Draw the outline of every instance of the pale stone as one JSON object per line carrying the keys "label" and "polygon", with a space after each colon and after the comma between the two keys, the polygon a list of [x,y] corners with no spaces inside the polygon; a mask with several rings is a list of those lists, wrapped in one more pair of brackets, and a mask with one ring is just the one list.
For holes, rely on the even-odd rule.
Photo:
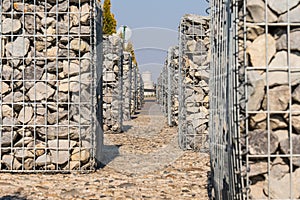
{"label": "pale stone", "polygon": [[57,81],[57,76],[54,74],[46,73],[45,72],[41,78],[41,80],[42,80],[49,84],[50,85],[55,86]]}
{"label": "pale stone", "polygon": [[77,39],[73,39],[70,43],[70,47],[72,50],[79,51],[82,53],[84,53],[88,51],[89,51],[89,47],[88,43],[83,40],[76,38]]}
{"label": "pale stone", "polygon": [[[268,6],[278,14],[282,14],[288,11],[288,9],[290,9],[296,6],[299,2],[299,0],[280,0],[282,1],[274,0],[268,0]],[[282,16],[279,18],[279,22],[281,22],[281,18],[284,16]]]}
{"label": "pale stone", "polygon": [[[250,59],[253,67],[263,67],[267,65],[275,54],[276,52],[276,42],[274,38],[269,34],[267,36],[267,39],[265,35],[262,35],[256,38],[251,45],[249,45],[246,51],[250,55]],[[266,49],[268,49],[267,53],[266,50]]]}
{"label": "pale stone", "polygon": [[14,130],[13,132],[9,131],[4,131],[4,130],[0,132],[1,138],[0,143],[2,147],[7,147],[11,145],[15,141],[17,137],[17,134]]}
{"label": "pale stone", "polygon": [[[248,137],[249,153],[252,155],[264,155],[268,154],[268,131],[264,130],[256,129],[258,130],[250,131],[248,133]],[[270,132],[270,152],[271,154],[275,152],[277,150],[279,142],[277,136],[272,133],[274,132]]]}
{"label": "pale stone", "polygon": [[258,175],[267,174],[268,172],[268,163],[266,162],[260,161],[262,162],[255,162],[249,161],[249,166],[250,170],[248,176],[249,174],[249,177],[257,176]]}
{"label": "pale stone", "polygon": [[24,163],[23,166],[25,170],[29,170],[33,169],[34,165],[34,159],[30,158],[27,158]]}
{"label": "pale stone", "polygon": [[269,91],[269,109],[272,111],[284,111],[287,109],[289,102],[291,94],[290,93],[289,86],[279,86],[277,87],[271,88]]}
{"label": "pale stone", "polygon": [[[269,67],[289,67],[287,66],[294,67],[300,67],[300,56],[295,54],[291,53],[290,54],[289,60],[288,59],[288,53],[285,51],[280,51],[278,52],[277,52],[274,58],[270,63]],[[288,64],[288,60],[289,62],[289,66]]]}
{"label": "pale stone", "polygon": [[285,175],[289,173],[289,166],[284,162],[282,158],[278,157],[276,157],[276,158],[272,163],[271,169],[270,172],[270,176],[275,179],[279,180],[283,178]]}
{"label": "pale stone", "polygon": [[260,110],[261,105],[265,95],[265,81],[264,76],[262,76],[256,71],[249,71],[248,74],[249,83],[252,85],[248,87],[249,91],[247,92],[249,93],[248,108],[249,111],[256,111]]}
{"label": "pale stone", "polygon": [[14,147],[21,147],[26,146],[31,142],[33,141],[33,137],[24,137],[22,138],[14,144]]}
{"label": "pale stone", "polygon": [[72,161],[80,161],[85,163],[86,162],[90,159],[90,153],[88,149],[77,147],[75,147],[72,153],[71,158]]}
{"label": "pale stone", "polygon": [[80,74],[82,75],[80,76],[71,77],[70,79],[65,79],[60,81],[59,87],[59,91],[62,92],[69,92],[67,91],[74,92],[78,92],[87,88],[89,83],[87,82],[91,81],[90,76],[92,76],[88,73],[84,74]]}
{"label": "pale stone", "polygon": [[[300,113],[296,114],[293,114],[292,119],[292,123],[293,127],[298,134],[300,134]],[[300,112],[299,109],[298,112]]]}
{"label": "pale stone", "polygon": [[283,142],[284,140],[288,139],[289,135],[288,130],[277,130],[273,132],[278,138],[279,143]]}
{"label": "pale stone", "polygon": [[75,75],[79,75],[77,74],[82,73],[88,71],[89,67],[89,61],[85,60],[81,60],[81,62],[78,61],[80,60],[71,60],[70,62],[66,61],[63,62],[63,70],[66,76],[67,75],[69,74],[70,76]]}
{"label": "pale stone", "polygon": [[270,68],[269,70],[268,77],[268,83],[269,87],[270,87],[278,85],[288,85],[289,83],[290,82],[292,86],[298,85],[300,82],[300,69],[295,69],[291,68],[290,71],[290,78],[289,78],[287,70],[273,69]]}
{"label": "pale stone", "polygon": [[5,117],[12,117],[16,114],[15,113],[12,108],[8,105],[2,105],[1,108],[2,115],[3,119]]}
{"label": "pale stone", "polygon": [[35,162],[36,166],[45,166],[51,164],[51,160],[50,155],[44,154],[40,156],[36,159],[36,160]]}
{"label": "pale stone", "polygon": [[12,170],[16,170],[20,169],[22,165],[14,156],[10,155],[3,155],[2,158],[2,163],[6,165],[8,169]]}
{"label": "pale stone", "polygon": [[80,20],[82,24],[87,24],[89,23],[90,13],[90,7],[88,3],[84,4],[80,9],[80,16],[81,16]]}
{"label": "pale stone", "polygon": [[15,33],[21,29],[21,24],[20,20],[16,19],[7,18],[2,21],[2,34],[13,33]]}
{"label": "pale stone", "polygon": [[[297,29],[294,31],[292,30],[289,35],[290,49],[292,51],[300,51],[299,39],[300,37],[300,30],[298,29]],[[287,38],[287,34],[282,34],[278,40],[277,38],[276,45],[277,50],[287,50],[287,44],[288,39]]]}
{"label": "pale stone", "polygon": [[294,100],[300,103],[300,84],[294,91],[292,95],[293,99]]}
{"label": "pale stone", "polygon": [[112,71],[107,71],[103,73],[103,81],[108,82],[112,82],[116,81],[116,76],[114,72]]}
{"label": "pale stone", "polygon": [[27,94],[31,101],[38,101],[47,99],[53,95],[55,91],[54,89],[47,85],[41,82],[38,82],[29,90]]}
{"label": "pale stone", "polygon": [[[299,15],[300,11],[300,7],[298,4],[298,6],[294,8],[288,13],[286,13],[280,16],[278,20],[280,22],[288,22],[288,14],[289,16],[289,22],[292,23],[299,23],[300,21],[300,17]],[[291,4],[296,2],[295,1],[297,1],[298,0],[294,0],[294,1],[293,3],[292,1],[290,5],[293,5]],[[299,1],[298,2],[299,4]]]}
{"label": "pale stone", "polygon": [[[79,127],[75,127],[73,126],[68,128],[68,126],[61,126],[58,128],[54,126],[49,126],[45,131],[45,128],[37,128],[37,132],[41,138],[45,139],[46,135],[49,140],[60,139],[66,139],[71,138],[69,139],[75,140],[79,138]],[[68,124],[68,122],[64,123],[64,121],[61,121],[60,124]],[[84,132],[81,132],[81,134],[84,134]]]}
{"label": "pale stone", "polygon": [[11,91],[11,89],[8,84],[4,83],[6,82],[1,81],[1,94],[5,94]]}
{"label": "pale stone", "polygon": [[254,22],[265,22],[265,15],[266,11],[267,13],[268,22],[275,22],[277,21],[277,17],[267,6],[267,12],[265,9],[265,5],[264,1],[260,0],[252,0],[248,2],[247,3],[247,10],[248,10],[250,15],[251,15]]}
{"label": "pale stone", "polygon": [[270,126],[272,130],[277,129],[283,128],[287,128],[288,126],[288,125],[285,121],[283,117],[279,115],[273,115],[275,116],[271,116],[270,121]]}
{"label": "pale stone", "polygon": [[6,44],[6,49],[9,54],[14,57],[22,57],[22,58],[27,54],[29,49],[30,43],[29,39],[22,37],[17,37],[17,39],[13,42],[9,42],[11,43]]}
{"label": "pale stone", "polygon": [[58,47],[51,47],[50,49],[46,49],[44,53],[48,60],[53,61],[55,61],[58,53]]}
{"label": "pale stone", "polygon": [[50,13],[61,12],[66,12],[68,8],[69,4],[68,6],[68,1],[62,1],[62,3],[59,3],[57,6],[57,4],[53,6],[51,10],[49,11]]}
{"label": "pale stone", "polygon": [[18,121],[22,123],[23,124],[24,124],[28,123],[31,119],[33,115],[33,108],[30,106],[25,106],[25,108],[24,106],[20,112],[19,111]]}
{"label": "pale stone", "polygon": [[41,52],[42,51],[45,49],[46,49],[51,46],[51,42],[40,41],[36,41],[35,44],[35,48],[36,50]]}
{"label": "pale stone", "polygon": [[18,149],[16,150],[15,151],[14,155],[17,159],[21,159],[34,158],[34,154],[30,151],[26,149]]}
{"label": "pale stone", "polygon": [[52,163],[57,164],[63,164],[69,161],[70,155],[69,150],[72,148],[76,145],[76,143],[75,141],[61,140],[51,140],[49,141],[48,142],[48,146],[50,150],[50,155]]}
{"label": "pale stone", "polygon": [[3,0],[2,5],[2,12],[7,12],[11,7],[11,0]]}
{"label": "pale stone", "polygon": [[70,6],[70,19],[71,23],[73,26],[77,26],[79,25],[79,21],[80,15],[79,10],[77,6]]}
{"label": "pale stone", "polygon": [[[299,144],[300,140],[300,135],[298,135],[292,134],[291,137],[293,138],[291,138],[293,149],[292,153],[295,155],[296,154],[300,154],[300,148]],[[288,138],[280,142],[280,148],[284,154],[289,154],[291,153],[290,144],[290,138]],[[300,167],[300,157],[293,157],[292,162],[293,160],[293,165]],[[288,158],[290,159],[289,156]]]}

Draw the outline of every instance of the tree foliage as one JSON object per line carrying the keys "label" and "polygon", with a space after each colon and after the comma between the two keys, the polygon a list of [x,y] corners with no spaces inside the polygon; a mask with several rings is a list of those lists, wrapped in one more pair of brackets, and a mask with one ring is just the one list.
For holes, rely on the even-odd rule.
{"label": "tree foliage", "polygon": [[107,34],[110,35],[114,33],[116,33],[116,28],[117,22],[114,16],[111,12],[111,4],[110,0],[104,0],[103,11],[103,34]]}
{"label": "tree foliage", "polygon": [[134,50],[133,44],[130,42],[129,41],[126,47],[125,51],[130,52],[132,56],[132,60],[134,64],[138,64],[137,63]]}

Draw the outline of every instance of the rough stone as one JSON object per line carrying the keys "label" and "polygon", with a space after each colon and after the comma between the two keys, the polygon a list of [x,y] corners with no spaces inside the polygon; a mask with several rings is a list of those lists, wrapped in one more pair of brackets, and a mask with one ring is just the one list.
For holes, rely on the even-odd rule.
{"label": "rough stone", "polygon": [[285,51],[280,51],[278,52],[277,52],[274,58],[270,63],[269,67],[283,67],[281,68],[287,67],[290,65],[290,67],[300,67],[300,55],[298,55],[291,53],[289,59],[289,65],[288,64],[288,53]]}
{"label": "rough stone", "polygon": [[287,128],[288,126],[288,125],[285,121],[283,117],[279,115],[272,115],[270,119],[270,124],[271,130],[273,130],[283,128]]}
{"label": "rough stone", "polygon": [[90,13],[90,7],[88,3],[84,4],[80,9],[80,17],[81,15],[80,22],[83,24],[87,24],[89,23]]}
{"label": "rough stone", "polygon": [[268,173],[268,163],[263,161],[259,162],[253,162],[253,161],[251,162],[250,160],[249,165],[250,169],[249,176],[250,177],[266,174]]}
{"label": "rough stone", "polygon": [[300,104],[300,84],[294,91],[292,94],[292,96],[293,100],[299,102]]}
{"label": "rough stone", "polygon": [[25,106],[25,108],[24,106],[20,112],[19,111],[18,121],[22,123],[23,124],[24,124],[28,123],[31,119],[33,115],[33,108],[30,106]]}
{"label": "rough stone", "polygon": [[14,147],[21,147],[26,146],[31,142],[33,142],[33,137],[24,137],[22,138],[14,144]]}
{"label": "rough stone", "polygon": [[11,0],[3,0],[2,5],[2,11],[5,12],[9,11],[9,10],[11,7]]}
{"label": "rough stone", "polygon": [[14,33],[18,32],[21,28],[21,24],[20,20],[16,19],[7,18],[2,21],[2,34]]}
{"label": "rough stone", "polygon": [[[288,9],[290,9],[296,6],[299,2],[299,0],[280,0],[282,1],[274,0],[268,0],[268,6],[274,11],[278,14],[282,14],[288,11]],[[281,16],[279,19],[279,22],[281,22]],[[287,1],[289,1],[289,5],[288,6]]]}
{"label": "rough stone", "polygon": [[34,154],[30,151],[26,149],[18,149],[14,152],[14,156],[18,159],[20,160],[24,159],[26,160],[28,158],[34,158]]}
{"label": "rough stone", "polygon": [[[300,135],[298,135],[292,134],[291,138],[293,147],[293,154],[300,154],[300,148],[299,144],[300,140]],[[284,154],[290,154],[290,139],[288,138],[280,142],[280,148]],[[293,165],[300,167],[300,157],[293,157]]]}
{"label": "rough stone", "polygon": [[75,147],[72,153],[71,158],[72,161],[80,161],[84,163],[87,162],[90,158],[90,154],[89,149],[77,147]]}
{"label": "rough stone", "polygon": [[256,111],[260,110],[261,105],[265,95],[265,81],[264,76],[259,75],[259,73],[255,71],[249,71],[248,74],[249,83],[252,85],[248,87],[249,91],[248,110],[251,111]]}
{"label": "rough stone", "polygon": [[4,83],[6,82],[1,82],[1,94],[5,94],[11,91],[11,89],[8,84]]}
{"label": "rough stone", "polygon": [[276,158],[272,163],[270,171],[270,177],[272,177],[272,179],[276,179],[278,180],[282,179],[285,175],[289,173],[289,166],[285,163],[281,157],[276,157]]}
{"label": "rough stone", "polygon": [[[289,22],[292,23],[297,23],[297,22],[299,23],[300,22],[300,18],[299,14],[300,10],[300,6],[298,6],[296,7],[289,12]],[[278,20],[280,22],[287,22],[288,20],[288,13],[284,13],[286,14],[281,15]],[[295,2],[291,2],[290,5],[294,5],[292,4],[295,3],[296,0],[293,1]],[[299,1],[298,2],[299,4]]]}
{"label": "rough stone", "polygon": [[[300,34],[300,30],[296,29],[295,31],[291,31],[290,34],[289,40],[290,44],[290,50],[293,51],[300,51],[299,40]],[[276,49],[279,50],[287,50],[287,34],[284,34],[280,36],[278,40],[277,38],[276,45]]]}
{"label": "rough stone", "polygon": [[6,49],[9,54],[10,55],[14,57],[21,57],[23,58],[27,54],[29,49],[30,43],[29,39],[21,37],[17,37],[17,39],[13,42],[11,42],[6,45]]}
{"label": "rough stone", "polygon": [[35,162],[36,166],[45,166],[51,164],[51,160],[50,155],[44,154],[40,156],[36,159],[36,160]]}
{"label": "rough stone", "polygon": [[13,141],[14,144],[14,140],[15,141],[17,137],[17,134],[14,130],[13,132],[9,131],[2,131],[0,132],[1,136],[1,140],[0,143],[2,147],[7,147],[11,145]]}
{"label": "rough stone", "polygon": [[42,82],[37,82],[28,92],[27,94],[31,101],[39,101],[47,99],[52,96],[55,92],[55,90],[49,86]]}
{"label": "rough stone", "polygon": [[[264,1],[260,0],[252,0],[248,2],[247,3],[247,9],[249,12],[251,16],[253,21],[258,23],[261,22],[265,22],[265,5]],[[267,10],[268,22],[275,22],[277,21],[277,17],[267,6]]]}
{"label": "rough stone", "polygon": [[[249,144],[249,153],[252,155],[267,155],[268,153],[268,131],[264,130],[262,130],[256,129],[258,130],[250,131],[249,130],[248,142],[249,140],[248,146]],[[278,147],[279,142],[277,136],[272,133],[274,132],[270,132],[270,152],[271,154],[275,152]]]}
{"label": "rough stone", "polygon": [[73,148],[76,144],[76,142],[75,141],[61,140],[52,140],[48,141],[48,146],[50,150],[50,155],[52,163],[57,164],[64,164],[69,161],[70,155],[69,150]]}
{"label": "rough stone", "polygon": [[[269,34],[267,35],[267,39],[265,35],[262,35],[256,38],[251,45],[247,48],[247,52],[250,56],[250,61],[251,59],[252,66],[257,67],[262,67],[266,66],[266,60],[268,64],[274,55],[275,55],[276,51],[276,42],[274,38]],[[266,52],[266,48],[268,48],[268,51],[266,55]]]}
{"label": "rough stone", "polygon": [[79,51],[82,53],[87,53],[85,52],[89,51],[89,47],[88,43],[80,39],[76,38],[72,40],[70,44],[70,47],[72,50]]}
{"label": "rough stone", "polygon": [[10,155],[3,155],[2,160],[2,161],[6,166],[8,169],[12,170],[16,170],[20,169],[21,165],[22,166],[21,164],[14,156]]}
{"label": "rough stone", "polygon": [[269,91],[269,109],[272,111],[285,111],[287,108],[288,107],[291,94],[290,93],[289,86],[279,86],[277,87],[271,88]]}
{"label": "rough stone", "polygon": [[269,69],[268,78],[268,84],[271,88],[273,86],[284,85],[288,85],[289,83],[290,82],[292,86],[298,85],[300,82],[300,78],[299,80],[300,74],[300,69],[292,69],[294,68],[290,69],[290,79],[289,79],[287,70],[271,69]]}

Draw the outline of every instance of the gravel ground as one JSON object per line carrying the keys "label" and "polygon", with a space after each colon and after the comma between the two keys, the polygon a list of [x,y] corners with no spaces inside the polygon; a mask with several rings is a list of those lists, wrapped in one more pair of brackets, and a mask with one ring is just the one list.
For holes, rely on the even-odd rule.
{"label": "gravel ground", "polygon": [[125,123],[125,131],[121,134],[106,134],[105,139],[104,156],[102,160],[105,166],[94,173],[88,174],[73,173],[71,174],[15,174],[3,173],[0,177],[0,200],[13,199],[111,199],[115,200],[132,199],[195,199],[204,200],[208,199],[207,190],[207,174],[210,169],[209,164],[209,155],[188,151],[184,152],[179,149],[176,136],[177,132],[176,127],[171,128],[166,126],[166,119],[159,110],[159,106],[152,101],[147,100],[143,109],[134,119]]}

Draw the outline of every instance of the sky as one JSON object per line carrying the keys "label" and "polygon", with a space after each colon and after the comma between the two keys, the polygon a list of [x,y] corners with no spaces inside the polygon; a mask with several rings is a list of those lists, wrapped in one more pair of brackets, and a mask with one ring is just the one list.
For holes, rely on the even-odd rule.
{"label": "sky", "polygon": [[188,13],[208,16],[205,11],[208,7],[206,0],[111,0],[112,7],[111,9],[117,21],[117,28],[124,25],[128,26],[132,33],[129,40],[133,43],[138,64],[141,72],[146,71],[152,71],[152,79],[155,83],[167,56],[167,51],[170,46],[174,46],[178,44],[178,26],[183,15]]}

